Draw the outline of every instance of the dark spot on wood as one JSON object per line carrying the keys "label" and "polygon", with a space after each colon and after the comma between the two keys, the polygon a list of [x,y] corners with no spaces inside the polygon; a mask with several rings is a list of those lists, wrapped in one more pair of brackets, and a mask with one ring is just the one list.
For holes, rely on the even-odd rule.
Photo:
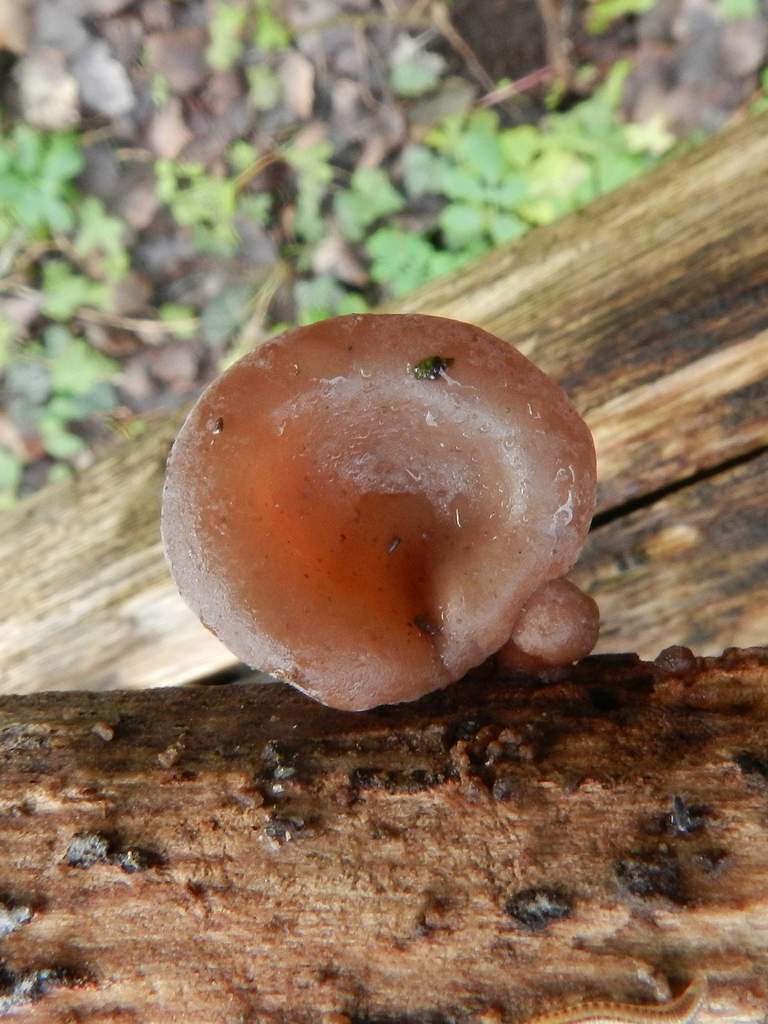
{"label": "dark spot on wood", "polygon": [[290,816],[283,817],[273,816],[267,820],[264,826],[264,831],[267,836],[281,844],[295,840],[300,837],[305,828],[305,823],[302,818]]}
{"label": "dark spot on wood", "polygon": [[697,852],[694,858],[694,863],[707,873],[715,875],[720,873],[726,862],[729,855],[727,850],[721,847],[714,847],[701,850]]}
{"label": "dark spot on wood", "polygon": [[15,971],[5,964],[0,964],[0,1015],[10,1014],[16,1009],[30,1003],[36,1002],[56,988],[71,987],[84,983],[84,975],[69,968],[61,967],[41,968],[22,971]]}
{"label": "dark spot on wood", "polygon": [[29,923],[33,916],[33,912],[30,906],[18,904],[11,900],[0,899],[0,938],[4,938],[25,924]]}
{"label": "dark spot on wood", "polygon": [[598,687],[590,688],[589,697],[592,705],[596,711],[603,713],[611,712],[620,710],[622,706],[621,694],[616,690],[610,690]]}
{"label": "dark spot on wood", "polygon": [[260,756],[267,767],[263,777],[275,780],[283,780],[294,777],[297,772],[295,749],[284,743],[276,740],[270,740],[265,745]]}
{"label": "dark spot on wood", "polygon": [[684,902],[683,885],[679,866],[675,857],[670,850],[660,848],[656,850],[634,852],[616,861],[614,869],[617,880],[622,888],[633,895],[645,898],[661,896],[678,903]]}
{"label": "dark spot on wood", "polygon": [[493,798],[502,802],[506,802],[511,800],[520,793],[520,782],[513,776],[507,775],[503,775],[494,780],[491,791]]}
{"label": "dark spot on wood", "polygon": [[133,873],[144,870],[159,863],[161,859],[157,854],[132,846],[123,847],[112,838],[101,833],[91,832],[82,832],[75,835],[70,842],[64,861],[71,867],[87,870],[98,864],[107,864],[119,867],[126,873]]}
{"label": "dark spot on wood", "polygon": [[448,777],[446,772],[435,772],[426,769],[386,770],[366,767],[354,769],[349,776],[350,786],[357,792],[368,790],[383,790],[390,793],[414,793],[423,792],[444,784]]}
{"label": "dark spot on wood", "polygon": [[689,806],[681,795],[675,794],[672,799],[672,807],[669,817],[669,822],[674,832],[683,835],[690,834],[703,828],[705,824],[707,809],[701,806]]}
{"label": "dark spot on wood", "polygon": [[504,911],[526,930],[533,932],[542,931],[555,921],[568,917],[572,911],[572,900],[559,889],[539,888],[529,888],[520,891],[508,899],[504,905]]}
{"label": "dark spot on wood", "polygon": [[587,668],[594,667],[610,669],[618,669],[635,666],[640,663],[639,655],[635,653],[604,653],[600,654],[592,654],[582,659],[579,665]]}
{"label": "dark spot on wood", "polygon": [[460,740],[474,740],[481,729],[492,722],[491,718],[487,715],[479,715],[472,717],[463,719],[455,724],[452,734],[451,745]]}
{"label": "dark spot on wood", "polygon": [[744,775],[757,775],[768,782],[768,761],[750,752],[741,752],[734,757],[735,762]]}
{"label": "dark spot on wood", "polygon": [[66,856],[66,861],[70,866],[83,869],[88,869],[97,864],[109,862],[109,840],[104,835],[97,833],[79,833],[74,836],[69,845]]}

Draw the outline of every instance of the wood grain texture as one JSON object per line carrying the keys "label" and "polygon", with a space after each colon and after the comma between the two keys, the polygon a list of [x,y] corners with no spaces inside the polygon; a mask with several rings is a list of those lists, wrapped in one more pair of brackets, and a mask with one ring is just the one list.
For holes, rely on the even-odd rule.
{"label": "wood grain texture", "polygon": [[633,636],[642,638],[637,646],[641,656],[650,658],[675,641],[703,653],[716,653],[731,645],[749,645],[768,640],[768,451],[751,460],[670,495],[649,506],[593,530],[571,578],[591,593],[601,608],[602,626],[597,651],[612,651],[630,648]]}
{"label": "wood grain texture", "polygon": [[768,651],[739,652],[705,663],[678,649],[651,665],[631,656],[588,660],[549,685],[524,679],[475,678],[418,702],[354,715],[321,708],[284,685],[162,689],[143,693],[52,694],[0,699],[0,874],[1,1010],[16,1006],[28,1023],[339,1024],[520,1024],[549,1007],[588,998],[650,1005],[667,999],[700,972],[710,983],[701,1023],[763,1024],[768,997]]}
{"label": "wood grain texture", "polygon": [[[474,322],[508,339],[564,384],[595,432],[601,478],[599,508],[610,509],[768,444],[768,210],[764,200],[768,169],[768,119],[755,118],[592,206],[398,302],[398,310],[438,313]],[[178,421],[159,422],[148,436],[120,448],[73,483],[39,495],[3,517],[0,532],[0,692],[42,688],[144,686],[185,682],[232,664],[232,656],[199,626],[177,598],[163,563],[158,538],[158,507],[164,460]],[[697,578],[692,566],[687,586],[695,588]],[[764,639],[747,632],[747,643]]]}

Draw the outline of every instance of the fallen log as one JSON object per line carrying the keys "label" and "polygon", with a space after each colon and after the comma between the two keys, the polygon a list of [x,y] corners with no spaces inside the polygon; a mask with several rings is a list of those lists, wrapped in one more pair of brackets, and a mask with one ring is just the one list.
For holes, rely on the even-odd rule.
{"label": "fallen log", "polygon": [[632,655],[593,657],[549,682],[481,674],[415,703],[353,714],[323,708],[281,684],[40,695],[0,699],[0,893],[0,1013],[19,1008],[26,1023],[62,1021],[310,1024],[522,1024],[547,1007],[598,998],[653,1006],[701,976],[710,984],[700,1021],[764,1022],[768,996],[768,649],[729,652],[720,659],[700,660],[678,647],[649,664]]}
{"label": "fallen log", "polygon": [[[593,565],[604,565],[611,552],[636,541],[636,523],[628,524],[626,538],[619,537],[621,514],[687,484],[698,485],[698,475],[758,453],[768,445],[768,238],[762,216],[768,160],[767,117],[751,119],[566,220],[541,230],[398,302],[398,310],[438,313],[474,322],[511,341],[565,386],[594,432],[599,457],[601,522],[611,519],[608,550],[601,548],[601,530],[595,531]],[[187,682],[232,665],[233,657],[197,623],[176,595],[163,562],[158,533],[159,496],[166,454],[180,419],[159,419],[145,436],[122,446],[70,484],[25,501],[0,523],[0,691],[141,686]],[[647,657],[681,637],[666,621],[696,619],[699,653],[714,653],[733,641],[733,618],[720,618],[722,593],[693,557],[677,560],[674,590],[657,588],[640,613],[630,591],[611,600],[602,650],[636,647]],[[768,632],[764,582],[743,572],[732,585],[728,600],[751,611],[737,629],[741,644],[763,643]],[[728,537],[716,529],[719,508],[727,509],[728,483],[714,478],[692,503],[711,516],[706,559],[723,565],[731,558]],[[763,515],[750,534],[762,550],[768,542],[768,523]],[[581,575],[580,583],[605,590],[604,582]],[[657,520],[658,530],[675,529],[675,519]],[[667,566],[660,555],[645,579]],[[675,502],[662,506],[674,517]]]}

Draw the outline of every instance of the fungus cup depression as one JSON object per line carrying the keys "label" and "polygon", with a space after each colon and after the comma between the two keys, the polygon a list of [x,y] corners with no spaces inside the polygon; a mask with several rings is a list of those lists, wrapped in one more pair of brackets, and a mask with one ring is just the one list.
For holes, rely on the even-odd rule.
{"label": "fungus cup depression", "polygon": [[413,699],[456,680],[498,651],[505,666],[526,668],[567,663],[590,652],[597,635],[597,612],[593,600],[560,579],[574,563],[587,535],[595,499],[595,451],[589,430],[559,387],[510,345],[471,325],[429,315],[370,315],[339,317],[288,332],[237,362],[209,386],[187,417],[170,454],[163,498],[162,537],[172,574],[183,597],[207,627],[246,663],[282,678],[329,706],[354,710]]}

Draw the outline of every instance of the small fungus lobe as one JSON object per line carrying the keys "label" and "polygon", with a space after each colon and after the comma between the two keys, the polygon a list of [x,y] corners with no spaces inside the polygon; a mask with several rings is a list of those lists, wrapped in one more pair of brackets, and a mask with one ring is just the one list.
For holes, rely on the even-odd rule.
{"label": "small fungus lobe", "polygon": [[525,670],[571,662],[587,654],[596,640],[598,615],[594,601],[562,578],[572,568],[587,535],[595,500],[595,452],[590,432],[561,389],[510,345],[471,325],[429,315],[367,315],[342,316],[288,332],[238,361],[209,386],[189,414],[170,455],[163,498],[162,531],[165,550],[177,587],[198,616],[242,661],[282,678],[331,707],[354,710],[414,699],[457,680],[498,651],[503,666]]}

